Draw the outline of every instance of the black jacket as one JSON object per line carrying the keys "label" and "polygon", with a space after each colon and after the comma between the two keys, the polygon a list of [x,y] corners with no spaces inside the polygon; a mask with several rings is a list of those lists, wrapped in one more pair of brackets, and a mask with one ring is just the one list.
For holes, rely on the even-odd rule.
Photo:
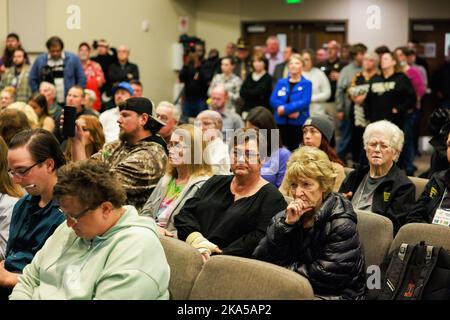
{"label": "black jacket", "polygon": [[435,173],[432,177],[431,177],[420,197],[411,209],[409,214],[406,219],[406,223],[431,223],[434,217],[436,211],[444,195],[445,190],[447,187],[447,192],[450,192],[450,169],[449,169]]}
{"label": "black jacket", "polygon": [[205,101],[208,97],[207,93],[208,89],[208,76],[205,72],[204,67],[200,66],[196,67],[191,63],[184,65],[182,69],[179,74],[179,78],[180,82],[184,83],[185,87],[184,91],[186,99],[191,101],[196,100],[201,100]]}
{"label": "black jacket", "polygon": [[[405,173],[394,164],[386,176],[383,182],[379,184],[374,193],[372,207],[371,211],[387,217],[392,221],[395,234],[405,222],[405,220],[410,208],[415,201],[415,186],[408,178]],[[348,175],[342,184],[339,190],[340,193],[347,193],[351,191],[354,195],[365,177],[369,172],[369,166],[364,167],[358,167]]]}
{"label": "black jacket", "polygon": [[285,211],[278,213],[272,220],[267,230],[267,234],[260,242],[254,252],[253,257],[286,267],[308,278],[316,295],[327,296],[338,296],[343,299],[361,299],[365,297],[365,287],[366,281],[364,255],[356,225],[357,217],[350,202],[342,194],[330,193],[315,216],[314,226],[307,230],[302,227],[303,218],[292,226],[285,223]]}
{"label": "black jacket", "polygon": [[139,80],[139,70],[137,65],[132,63],[127,62],[126,64],[122,66],[117,62],[118,63],[114,63],[109,66],[108,78],[112,86],[113,86],[123,81],[129,82],[132,80]]}
{"label": "black jacket", "polygon": [[244,102],[243,111],[249,111],[253,108],[259,106],[263,106],[271,110],[270,103],[270,98],[272,91],[272,78],[267,72],[262,78],[257,81],[253,81],[252,74],[249,74],[243,83],[240,91],[240,95]]}
{"label": "black jacket", "polygon": [[[364,107],[366,118],[371,122],[386,119],[396,124],[402,129],[405,118],[408,112],[416,107],[416,101],[417,99],[415,91],[409,78],[403,73],[397,72],[388,78],[384,78],[382,74],[373,76],[370,81],[370,89],[364,103]],[[393,108],[397,109],[399,113],[392,113]]]}

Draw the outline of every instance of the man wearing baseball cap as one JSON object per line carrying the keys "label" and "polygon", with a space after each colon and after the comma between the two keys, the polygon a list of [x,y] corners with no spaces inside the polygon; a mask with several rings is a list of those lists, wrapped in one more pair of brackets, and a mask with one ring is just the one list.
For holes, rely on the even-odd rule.
{"label": "man wearing baseball cap", "polygon": [[[152,116],[154,105],[149,99],[142,97],[132,97],[123,102],[118,106],[119,112],[118,124],[120,129],[118,140],[105,144],[102,150],[91,157],[109,164],[111,170],[117,174],[127,194],[127,204],[135,206],[139,212],[161,177],[164,175],[167,159],[166,153],[161,144],[162,138],[156,134],[164,124],[159,121]],[[73,137],[72,152],[74,161],[83,160],[87,158],[81,132],[81,127],[77,123],[75,139]]]}
{"label": "man wearing baseball cap", "polygon": [[113,88],[114,97],[114,101],[108,109],[100,114],[99,119],[103,127],[105,135],[105,142],[111,142],[119,138],[119,127],[117,122],[119,117],[119,110],[118,105],[122,103],[126,100],[133,96],[134,91],[131,85],[127,82],[120,82],[117,86]]}
{"label": "man wearing baseball cap", "polygon": [[253,71],[252,68],[252,60],[250,56],[250,50],[248,45],[244,39],[240,38],[237,43],[237,50],[236,54],[235,63],[234,73],[238,76],[244,81],[249,74]]}

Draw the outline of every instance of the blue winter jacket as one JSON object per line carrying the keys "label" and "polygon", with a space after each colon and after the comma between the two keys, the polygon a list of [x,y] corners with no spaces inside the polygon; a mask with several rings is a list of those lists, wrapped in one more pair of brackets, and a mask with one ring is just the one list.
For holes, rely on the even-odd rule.
{"label": "blue winter jacket", "polygon": [[[65,97],[69,89],[74,85],[78,85],[84,88],[86,85],[86,79],[80,59],[74,54],[70,52],[65,51],[64,68],[64,81]],[[37,57],[31,69],[29,76],[29,84],[33,92],[37,92],[41,81],[40,76],[43,68],[47,65],[48,57],[48,53],[43,53]]]}
{"label": "blue winter jacket", "polygon": [[[276,85],[272,93],[270,101],[271,106],[274,110],[274,114],[277,125],[287,125],[302,126],[306,120],[310,116],[309,109],[312,93],[312,82],[302,76],[300,81],[293,87],[292,93],[290,92],[289,77],[279,80]],[[284,116],[279,116],[277,110],[278,106],[284,106]],[[294,119],[288,118],[289,115],[298,112],[299,112],[298,117]],[[290,97],[289,104],[288,101],[289,95]]]}

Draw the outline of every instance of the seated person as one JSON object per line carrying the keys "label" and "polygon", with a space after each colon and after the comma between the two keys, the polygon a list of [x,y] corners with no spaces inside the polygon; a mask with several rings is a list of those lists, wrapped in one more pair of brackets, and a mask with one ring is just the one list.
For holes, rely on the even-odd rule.
{"label": "seated person", "polygon": [[211,110],[206,110],[199,113],[196,119],[196,126],[201,127],[203,134],[203,138],[207,143],[206,149],[204,149],[204,157],[206,163],[212,166],[213,174],[218,175],[230,175],[230,161],[229,152],[227,144],[223,142],[222,135],[222,124],[223,126],[222,118],[219,113]]}
{"label": "seated person", "polygon": [[273,218],[267,230],[267,234],[260,242],[253,254],[254,258],[281,265],[300,274],[308,279],[311,284],[317,299],[364,299],[366,285],[364,256],[356,225],[357,217],[350,201],[340,194],[332,192],[336,175],[327,155],[321,150],[307,146],[299,148],[298,160],[288,165],[285,179],[288,183],[289,189],[288,195],[295,199],[288,205],[287,209],[280,212]]}
{"label": "seated person", "polygon": [[273,216],[278,212],[286,208],[286,203],[282,195],[275,186],[269,183],[261,177],[260,172],[262,165],[261,152],[266,147],[256,130],[240,131],[233,138],[233,146],[231,155],[233,175],[214,176],[205,183],[195,196],[188,200],[180,212],[175,218],[175,227],[178,232],[178,238],[186,242],[201,252],[206,261],[212,253],[217,253],[246,257],[250,257],[261,238],[264,237],[267,226]]}
{"label": "seated person", "polygon": [[30,263],[34,256],[41,248],[59,225],[64,222],[64,217],[59,210],[59,205],[53,198],[53,189],[57,181],[57,170],[66,163],[58,142],[53,134],[43,129],[32,129],[23,131],[15,135],[9,143],[8,158],[9,173],[14,183],[19,184],[27,193],[15,204],[12,214],[5,259],[0,265],[0,297],[4,299],[10,294],[12,288],[17,284],[19,276],[25,266]]}
{"label": "seated person", "polygon": [[140,217],[133,206],[124,206],[126,198],[125,192],[118,180],[116,174],[110,171],[108,165],[94,160],[84,160],[62,167],[58,173],[58,182],[54,189],[54,197],[59,200],[61,211],[68,221],[58,227],[32,261],[25,269],[10,297],[15,300],[22,299],[82,299],[86,300],[99,299],[169,299],[168,287],[170,270],[153,220]]}
{"label": "seated person", "polygon": [[[407,223],[418,222],[438,224],[448,226],[449,219],[444,216],[450,216],[450,166],[447,170],[439,171],[433,174],[419,198],[409,211],[407,218]],[[447,136],[447,158],[449,164],[450,162],[450,131]]]}
{"label": "seated person", "polygon": [[[335,150],[331,147],[330,143],[335,131],[334,124],[328,116],[324,115],[319,115],[308,118],[303,126],[302,134],[303,132],[302,145],[314,147],[318,148],[326,153],[333,166],[334,171],[337,175],[333,189],[334,193],[338,191],[345,177],[344,164],[337,155]],[[281,189],[283,194],[286,194],[288,186],[282,185]],[[289,161],[295,161],[296,152],[294,152]]]}
{"label": "seated person", "polygon": [[[82,130],[80,132],[82,136],[83,144],[85,148],[86,157],[90,157],[100,151],[103,147],[105,143],[105,137],[102,125],[98,118],[94,116],[90,115],[81,115],[76,121],[76,122]],[[71,162],[73,160],[72,155],[72,148],[73,138],[69,138],[68,141],[65,152],[66,159]]]}
{"label": "seated person", "polygon": [[[286,164],[292,154],[288,149],[283,146],[279,132],[272,113],[266,107],[254,107],[248,114],[246,120],[246,128],[253,128],[261,130],[265,134],[268,145],[267,156],[269,157],[265,160],[261,170],[261,176],[266,180],[273,184],[279,189],[284,177],[286,169]],[[278,139],[272,142],[272,137],[277,137]]]}
{"label": "seated person", "polygon": [[344,181],[339,191],[345,194],[351,200],[353,205],[356,210],[367,210],[387,217],[392,221],[395,234],[403,224],[411,206],[415,201],[415,185],[411,182],[403,171],[397,167],[396,162],[402,149],[404,140],[404,134],[396,125],[386,120],[382,120],[369,124],[366,128],[363,135],[364,148],[370,166],[358,167],[349,174]]}
{"label": "seated person", "polygon": [[176,231],[174,225],[174,218],[180,211],[188,199],[192,198],[201,187],[212,175],[212,169],[210,165],[204,163],[202,159],[202,153],[206,145],[202,138],[202,133],[200,129],[190,124],[185,124],[176,128],[168,144],[169,151],[168,164],[166,168],[166,173],[158,183],[140,213],[141,215],[153,217],[156,221],[160,234],[170,236],[174,236]]}

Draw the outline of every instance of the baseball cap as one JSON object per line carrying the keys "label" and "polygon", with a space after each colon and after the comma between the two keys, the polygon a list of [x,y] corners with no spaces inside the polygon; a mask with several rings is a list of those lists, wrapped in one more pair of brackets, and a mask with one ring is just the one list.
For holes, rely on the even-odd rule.
{"label": "baseball cap", "polygon": [[115,94],[115,93],[118,89],[122,89],[127,91],[131,94],[129,95],[134,95],[134,91],[131,85],[127,82],[123,81],[124,82],[121,82],[116,86],[113,88],[113,94]]}
{"label": "baseball cap", "polygon": [[124,110],[128,110],[133,111],[139,114],[145,113],[149,115],[148,126],[151,132],[157,132],[166,124],[153,117],[153,113],[154,105],[152,101],[147,98],[143,97],[131,97],[123,102],[118,106],[120,111]]}

